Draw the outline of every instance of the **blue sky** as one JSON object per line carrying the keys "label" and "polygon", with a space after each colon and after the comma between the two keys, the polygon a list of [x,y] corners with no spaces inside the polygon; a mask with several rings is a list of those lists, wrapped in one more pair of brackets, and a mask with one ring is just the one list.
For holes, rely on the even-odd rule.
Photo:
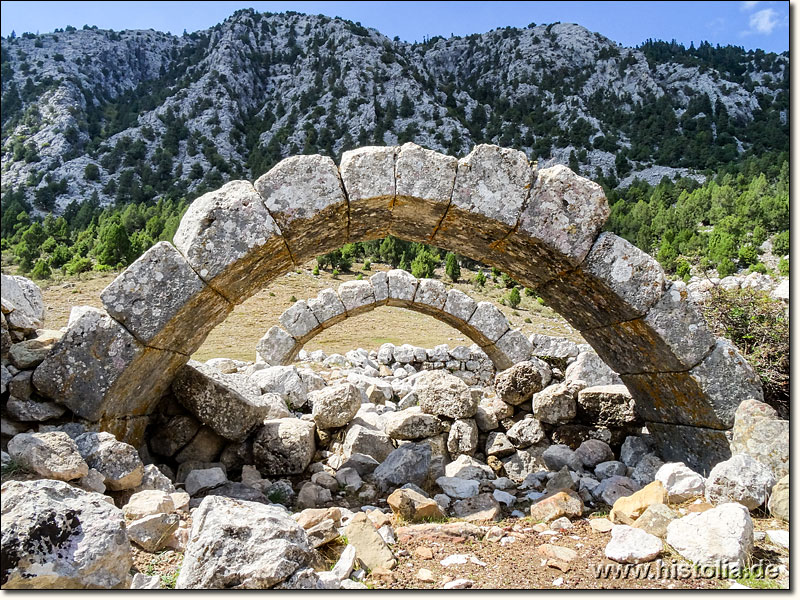
{"label": "blue sky", "polygon": [[46,33],[69,25],[80,27],[85,24],[111,29],[154,29],[178,34],[207,28],[221,21],[239,8],[251,7],[261,12],[281,12],[286,10],[343,17],[377,29],[386,35],[413,42],[435,35],[449,36],[483,32],[502,26],[524,27],[530,23],[575,22],[628,46],[635,46],[649,38],[674,39],[685,44],[707,40],[714,44],[729,44],[778,52],[789,49],[789,1],[720,1],[704,2],[695,1],[631,2],[601,1],[455,2],[243,2],[234,1],[200,2],[77,2],[1,1],[0,33],[6,37],[14,29],[17,35],[26,31]]}

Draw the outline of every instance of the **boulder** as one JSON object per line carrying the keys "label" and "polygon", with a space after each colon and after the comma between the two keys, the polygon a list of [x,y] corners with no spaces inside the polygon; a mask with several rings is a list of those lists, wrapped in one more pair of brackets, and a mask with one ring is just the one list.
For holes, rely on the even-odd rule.
{"label": "boulder", "polygon": [[451,456],[457,456],[461,454],[474,455],[478,442],[478,428],[474,419],[458,419],[452,423],[447,440],[447,449]]}
{"label": "boulder", "polygon": [[527,418],[519,421],[507,430],[506,435],[515,447],[520,448],[525,448],[538,443],[546,439],[545,433],[539,421],[534,418]]}
{"label": "boulder", "polygon": [[438,434],[442,429],[442,424],[439,418],[434,415],[424,413],[419,406],[414,406],[385,415],[383,422],[384,431],[391,439],[416,440],[429,437]]}
{"label": "boulder", "polygon": [[436,478],[436,482],[446,495],[447,494],[450,498],[461,499],[471,498],[478,495],[480,486],[478,480],[464,479],[457,477],[445,477]]}
{"label": "boulder", "polygon": [[662,504],[666,502],[667,496],[666,489],[660,481],[654,481],[644,487],[640,490],[628,496],[619,497],[614,503],[611,511],[609,517],[612,522],[619,524],[632,525],[637,518],[641,516],[648,507],[654,504]]}
{"label": "boulder", "polygon": [[477,411],[479,397],[472,393],[467,386],[461,379],[441,370],[434,371],[423,371],[415,380],[414,389],[423,412],[452,419],[472,418]]}
{"label": "boulder", "polygon": [[301,488],[297,496],[296,505],[298,509],[316,508],[332,500],[332,495],[330,490],[312,482],[305,482]]}
{"label": "boulder", "polygon": [[772,490],[768,504],[768,508],[771,515],[784,521],[789,522],[789,475],[787,474],[776,483]]}
{"label": "boulder", "polygon": [[620,461],[629,467],[635,467],[640,459],[650,452],[648,445],[641,437],[635,436],[627,436],[620,449]]}
{"label": "boulder", "polygon": [[78,451],[89,467],[101,473],[104,477],[104,484],[109,490],[114,491],[133,489],[141,484],[144,470],[144,466],[135,448],[128,444],[116,440],[115,436],[105,432],[87,432],[77,437],[75,441]]}
{"label": "boulder", "polygon": [[317,391],[311,392],[308,397],[313,407],[312,414],[318,429],[325,429],[342,427],[348,424],[358,411],[361,405],[361,397],[356,387],[350,383],[331,385]]}
{"label": "boulder", "polygon": [[301,474],[310,463],[316,449],[314,437],[314,424],[304,420],[292,418],[281,419],[264,421],[264,425],[257,433],[253,443],[253,455],[259,470],[268,476],[275,475]]}
{"label": "boulder", "polygon": [[575,418],[577,407],[577,393],[585,387],[585,383],[581,381],[568,381],[550,385],[544,389],[534,394],[532,398],[532,411],[535,418],[549,424],[554,424],[566,423]]}
{"label": "boulder", "polygon": [[548,385],[552,376],[550,368],[545,362],[538,359],[533,359],[518,363],[496,375],[495,380],[495,391],[501,400],[511,405],[517,406],[531,399],[532,395],[538,392]]}
{"label": "boulder", "polygon": [[65,432],[53,432],[45,433],[22,433],[15,436],[8,442],[8,452],[12,459],[27,470],[45,478],[64,481],[68,481],[85,477],[89,472],[89,467],[81,456],[75,443]]}
{"label": "boulder", "polygon": [[543,358],[558,359],[565,359],[577,356],[580,352],[579,348],[577,344],[565,338],[549,336],[541,334],[532,334],[529,339],[532,346],[532,355]]}
{"label": "boulder", "polygon": [[531,519],[535,522],[542,522],[547,523],[561,517],[574,518],[578,518],[582,516],[584,508],[583,502],[577,492],[570,490],[561,490],[551,495],[545,496],[530,506],[530,511]]}
{"label": "boulder", "polygon": [[175,506],[171,496],[167,493],[159,490],[146,490],[133,494],[123,508],[123,514],[127,520],[136,520],[144,517],[162,513],[171,513],[175,512]]}
{"label": "boulder", "polygon": [[223,437],[214,432],[210,427],[205,426],[201,426],[198,431],[188,444],[181,449],[175,456],[175,460],[179,463],[194,462],[211,462],[217,460],[227,441]]}
{"label": "boulder", "polygon": [[605,549],[605,557],[620,563],[637,564],[654,560],[663,550],[663,542],[657,537],[643,530],[626,525],[615,525],[611,531],[611,539]]}
{"label": "boulder", "polygon": [[617,373],[612,370],[595,352],[581,352],[577,357],[575,361],[568,366],[565,373],[565,380],[570,381],[583,381],[588,386],[607,386],[618,385],[622,383]]}
{"label": "boulder", "polygon": [[270,405],[261,401],[261,390],[255,383],[241,376],[223,374],[212,367],[196,361],[190,360],[176,375],[172,383],[172,391],[179,402],[194,416],[221,436],[234,441],[243,441],[250,432],[266,418],[270,416]]}
{"label": "boulder", "polygon": [[573,490],[577,489],[579,480],[577,475],[573,475],[568,468],[565,466],[558,471],[552,474],[547,481],[545,488],[545,493],[553,493],[562,490],[569,489]]}
{"label": "boulder", "polygon": [[615,476],[624,476],[627,472],[627,467],[621,462],[612,460],[600,463],[595,467],[594,472],[597,479],[602,480]]}
{"label": "boulder", "polygon": [[719,463],[711,470],[705,485],[705,497],[708,502],[715,504],[726,502],[737,502],[752,510],[764,504],[776,481],[771,469],[746,454],[739,454],[726,461]]}
{"label": "boulder", "polygon": [[515,448],[504,432],[492,432],[488,434],[485,450],[487,456],[495,456],[498,458],[502,458],[514,454]]}
{"label": "boulder", "polygon": [[729,567],[741,569],[748,565],[753,551],[754,534],[753,523],[747,508],[739,503],[727,503],[701,513],[692,513],[682,518],[674,520],[668,525],[666,541],[681,555],[692,562],[703,566],[707,565],[719,568]]}
{"label": "boulder", "polygon": [[282,507],[238,500],[217,496],[207,496],[193,514],[191,531],[179,577],[176,582],[176,589],[268,589],[285,580],[299,568],[307,566],[312,558],[312,550],[305,532]]}
{"label": "boulder", "polygon": [[6,404],[5,409],[8,415],[15,420],[25,422],[41,422],[59,418],[65,414],[66,410],[63,405],[38,399],[22,399],[11,396]]}
{"label": "boulder", "polygon": [[498,428],[500,421],[512,416],[514,411],[513,407],[496,397],[490,397],[488,398],[482,398],[479,403],[475,416],[476,422],[481,432],[488,432]]}
{"label": "boulder", "polygon": [[201,492],[224,484],[227,480],[225,472],[219,467],[204,469],[195,469],[189,472],[186,478],[184,485],[185,491],[193,496]]}
{"label": "boulder", "polygon": [[161,513],[146,516],[128,523],[127,527],[130,539],[144,550],[152,553],[165,548],[171,536],[177,529],[180,523],[180,519],[177,514],[171,514]]}
{"label": "boulder", "polygon": [[662,538],[666,536],[668,524],[677,518],[679,515],[665,504],[660,503],[656,503],[648,506],[642,513],[633,523],[633,527],[641,529],[652,535]]}
{"label": "boulder", "polygon": [[301,408],[306,404],[308,391],[297,369],[292,366],[275,366],[255,371],[250,377],[259,387],[263,393],[272,393],[277,394],[283,398],[289,407],[295,410]]}
{"label": "boulder", "polygon": [[455,502],[452,507],[452,514],[458,518],[468,522],[491,521],[500,520],[502,516],[502,509],[500,504],[491,493],[483,493],[472,497]]}
{"label": "boulder", "polygon": [[329,543],[339,538],[339,533],[337,527],[332,519],[326,519],[313,526],[305,529],[311,546],[316,549]]}
{"label": "boulder", "polygon": [[638,484],[644,486],[654,481],[657,473],[660,468],[664,464],[662,460],[654,454],[648,454],[641,459],[631,473],[630,478]]}
{"label": "boulder", "polygon": [[167,422],[162,425],[155,428],[148,441],[151,451],[166,457],[172,457],[192,440],[199,430],[201,425],[197,420],[188,415],[176,415],[169,418]]}
{"label": "boulder", "polygon": [[408,483],[413,483],[420,486],[425,486],[431,462],[432,453],[430,445],[413,443],[406,443],[390,453],[384,461],[374,470],[373,477],[376,484],[381,490],[387,490],[393,487],[398,487]]}
{"label": "boulder", "polygon": [[705,488],[705,480],[702,476],[685,466],[684,463],[668,463],[660,467],[654,478],[662,483],[666,490],[669,502],[676,503],[683,502],[694,497],[703,496]]}
{"label": "boulder", "polygon": [[45,313],[45,305],[43,299],[42,292],[34,282],[22,276],[11,276],[4,274],[0,274],[2,293],[2,298],[1,302],[3,315],[10,331],[17,332],[22,335],[27,335],[42,327],[44,323]]}
{"label": "boulder", "polygon": [[381,537],[368,517],[364,512],[358,512],[353,517],[345,528],[344,534],[347,538],[349,544],[355,547],[357,559],[361,561],[367,569],[373,570],[377,568],[390,569],[395,568],[397,561],[392,552]]}
{"label": "boulder", "polygon": [[4,589],[88,589],[108,589],[127,588],[130,584],[129,572],[133,565],[131,549],[122,511],[110,504],[102,495],[85,491],[60,481],[50,480],[32,481],[8,481],[0,488],[3,501],[0,510],[2,526],[2,585]]}
{"label": "boulder", "polygon": [[336,474],[335,478],[337,482],[345,492],[352,493],[357,492],[363,485],[363,481],[357,470],[351,467],[345,467],[339,469]]}
{"label": "boulder", "polygon": [[388,496],[387,502],[394,513],[409,521],[413,522],[431,519],[444,519],[444,515],[437,503],[433,500],[411,489],[405,488],[401,488],[396,490]]}
{"label": "boulder", "polygon": [[544,452],[548,446],[544,441],[540,444],[532,446],[525,449],[518,449],[514,454],[502,459],[502,464],[507,476],[515,482],[521,482],[529,475],[547,469],[542,457]]}
{"label": "boulder", "polygon": [[394,449],[394,448],[388,435],[382,431],[356,424],[353,424],[348,428],[343,445],[343,449],[345,457],[351,457],[356,454],[360,454],[365,455],[379,462],[383,462]]}
{"label": "boulder", "polygon": [[730,445],[732,455],[741,454],[746,454],[770,468],[777,479],[789,473],[789,421],[780,419],[776,411],[765,403],[753,399],[749,399],[742,402],[736,410],[733,431],[733,438]]}
{"label": "boulder", "polygon": [[157,490],[172,494],[176,491],[172,481],[155,465],[145,465],[141,484],[134,489],[134,493],[146,490]]}
{"label": "boulder", "polygon": [[478,481],[495,479],[495,474],[489,466],[467,455],[459,455],[456,459],[445,466],[445,475],[448,477],[477,480]]}
{"label": "boulder", "polygon": [[610,446],[606,443],[600,440],[594,439],[590,439],[581,443],[575,452],[576,457],[580,460],[583,466],[588,469],[593,469],[600,463],[614,460],[614,454]]}
{"label": "boulder", "polygon": [[542,458],[545,464],[550,471],[559,471],[566,466],[573,471],[582,471],[583,464],[580,458],[575,452],[565,445],[558,444],[549,446],[542,454]]}
{"label": "boulder", "polygon": [[629,496],[638,490],[639,486],[633,481],[627,477],[615,475],[602,480],[599,485],[592,490],[592,495],[597,499],[601,500],[609,506],[613,506],[620,497]]}
{"label": "boulder", "polygon": [[636,423],[638,419],[636,415],[634,399],[628,390],[624,385],[600,385],[582,389],[578,394],[579,417],[597,425],[612,426],[618,427]]}

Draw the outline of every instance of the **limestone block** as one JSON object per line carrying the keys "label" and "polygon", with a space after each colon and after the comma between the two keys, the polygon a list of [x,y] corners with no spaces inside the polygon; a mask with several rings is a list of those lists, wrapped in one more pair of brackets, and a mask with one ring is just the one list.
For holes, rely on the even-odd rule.
{"label": "limestone block", "polygon": [[257,354],[263,361],[272,366],[285,365],[290,361],[298,344],[294,338],[284,330],[277,326],[273,326],[267,332],[259,341],[256,348]]}
{"label": "limestone block", "polygon": [[497,342],[510,328],[508,321],[501,311],[493,304],[489,302],[483,301],[478,303],[475,311],[468,321],[469,325],[478,331],[491,342]]}
{"label": "limestone block", "polygon": [[780,419],[776,411],[767,404],[749,398],[740,404],[735,414],[735,423],[733,429],[733,438],[731,442],[731,454],[747,454],[770,468],[777,479],[789,474],[789,446],[790,434],[789,421]]}
{"label": "limestone block", "polygon": [[375,306],[375,301],[373,287],[369,281],[359,280],[353,280],[341,284],[338,290],[338,294],[346,310],[349,317],[371,310]]}
{"label": "limestone block", "polygon": [[309,258],[342,246],[347,240],[348,207],[336,166],[331,158],[318,155],[304,155],[286,158],[257,180],[254,185],[281,231],[295,261],[299,263]]}
{"label": "limestone block", "polygon": [[477,302],[465,293],[455,289],[448,290],[446,301],[443,310],[454,317],[459,321],[468,322],[474,313],[477,307]]}
{"label": "limestone block", "polygon": [[[498,349],[505,359],[500,362],[496,360],[494,362],[498,369],[505,369],[519,362],[526,361],[531,358],[532,347],[527,337],[518,329],[509,330],[498,339],[495,343],[495,348]],[[485,350],[489,355],[489,349]]]}
{"label": "limestone block", "polygon": [[344,152],[341,159],[340,170],[342,182],[346,191],[349,205],[349,231],[352,242],[385,237],[388,233],[395,193],[395,161],[399,148],[394,146],[368,146]]}
{"label": "limestone block", "polygon": [[424,313],[428,314],[437,315],[441,313],[446,302],[448,291],[444,283],[438,280],[424,278],[419,281],[413,301],[417,309]]}
{"label": "limestone block", "polygon": [[451,202],[447,212],[433,239],[433,243],[450,247],[457,245],[468,257],[485,257],[493,243],[502,241],[518,222],[518,218],[529,195],[534,176],[534,172],[523,152],[486,144],[476,145],[469,155],[459,160]]}
{"label": "limestone block", "polygon": [[312,311],[317,320],[324,329],[345,319],[346,313],[344,305],[335,290],[331,288],[326,288],[318,293],[316,297],[308,300],[308,306]]}
{"label": "limestone block", "polygon": [[388,282],[388,304],[394,306],[406,306],[410,305],[414,297],[418,285],[418,281],[412,274],[400,269],[394,269],[387,272]]}
{"label": "limestone block", "polygon": [[163,395],[177,370],[187,361],[187,356],[142,346],[125,328],[103,311],[95,309],[84,313],[68,330],[39,367],[34,371],[33,385],[45,396],[64,404],[77,415],[91,421],[97,421],[104,417],[128,417],[146,414],[152,405]]}
{"label": "limestone block", "polygon": [[193,201],[183,218],[173,238],[174,246],[184,255],[195,272],[212,287],[234,304],[250,296],[275,277],[291,268],[293,263],[285,242],[278,227],[251,183],[244,181],[234,181],[226,184],[218,190],[208,193]]}
{"label": "limestone block", "polygon": [[233,308],[227,300],[202,281],[192,269],[184,257],[168,242],[159,242],[146,252],[104,289],[100,296],[104,306],[109,314],[145,345],[190,355],[200,346],[211,329],[223,321]]}
{"label": "limestone block", "polygon": [[372,285],[376,304],[381,305],[386,304],[389,296],[388,277],[386,272],[381,271],[369,277],[369,280]]}
{"label": "limestone block", "polygon": [[453,190],[458,162],[456,158],[422,148],[414,143],[407,143],[401,146],[397,155],[395,168],[396,188],[396,196],[392,212],[391,234],[404,239],[423,241],[430,240],[439,225],[449,205]]}
{"label": "limestone block", "polygon": [[279,317],[279,321],[290,335],[302,343],[310,333],[314,332],[318,328],[320,324],[313,312],[305,301],[299,300],[288,309]]}
{"label": "limestone block", "polygon": [[2,291],[2,312],[11,331],[18,331],[24,334],[29,334],[43,326],[45,314],[45,307],[41,291],[35,283],[25,277],[0,274],[0,287]]}

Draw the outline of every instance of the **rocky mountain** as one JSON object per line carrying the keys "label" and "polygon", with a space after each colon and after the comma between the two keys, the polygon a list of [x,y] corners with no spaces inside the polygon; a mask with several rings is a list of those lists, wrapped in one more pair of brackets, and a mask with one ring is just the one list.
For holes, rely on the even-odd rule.
{"label": "rocky mountain", "polygon": [[102,204],[190,198],[235,177],[256,178],[285,156],[303,152],[336,155],[352,147],[412,142],[460,156],[477,143],[492,143],[522,149],[542,166],[561,163],[614,187],[629,184],[635,175],[656,184],[664,175],[704,177],[702,171],[739,160],[743,155],[788,149],[788,53],[778,55],[732,47],[690,46],[650,41],[633,50],[575,24],[529,25],[526,29],[504,28],[480,34],[408,44],[342,19],[292,13],[272,14],[243,10],[208,30],[178,36],[152,31],[113,31],[71,27],[44,35],[25,34],[2,39],[2,191],[22,189],[37,212],[60,211],[71,202],[94,198]]}

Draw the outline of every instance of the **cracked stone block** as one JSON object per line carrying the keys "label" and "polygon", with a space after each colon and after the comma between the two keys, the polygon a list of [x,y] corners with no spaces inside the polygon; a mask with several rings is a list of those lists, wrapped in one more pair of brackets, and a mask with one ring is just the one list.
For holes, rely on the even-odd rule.
{"label": "cracked stone block", "polygon": [[331,158],[318,155],[305,155],[286,158],[257,180],[254,185],[285,238],[293,258],[298,264],[309,258],[342,246],[347,242],[348,205],[342,187],[337,167]]}
{"label": "cracked stone block", "polygon": [[369,280],[372,285],[376,304],[382,305],[387,303],[389,295],[388,276],[386,272],[381,271],[369,277]]}
{"label": "cracked stone block", "polygon": [[713,467],[720,462],[727,460],[731,457],[728,437],[730,432],[707,428],[665,423],[646,422],[646,426],[659,456],[666,462],[682,462],[695,472],[707,477]]}
{"label": "cracked stone block", "polygon": [[142,255],[105,288],[100,296],[106,311],[140,341],[147,346],[190,355],[200,346],[209,332],[226,318],[233,307],[227,300],[202,281],[192,269],[184,257],[168,242],[159,242]]}
{"label": "cracked stone block", "polygon": [[457,319],[464,322],[469,322],[477,307],[477,302],[465,293],[455,289],[448,290],[446,301],[443,310]]}
{"label": "cracked stone block", "polygon": [[373,288],[370,282],[365,280],[353,280],[341,284],[338,290],[338,294],[347,312],[347,316],[349,317],[369,311],[374,307],[375,301]]}
{"label": "cracked stone block", "polygon": [[445,285],[439,280],[427,279],[420,279],[417,288],[413,301],[418,310],[427,314],[437,315],[442,312],[447,298],[448,291]]}
{"label": "cracked stone block", "polygon": [[501,311],[494,304],[483,301],[478,303],[475,311],[469,320],[468,324],[472,327],[477,330],[491,342],[495,342],[501,338],[510,328],[508,321]]}
{"label": "cracked stone block", "polygon": [[[509,330],[498,339],[494,345],[496,349],[500,351],[505,358],[503,364],[493,361],[499,369],[506,369],[517,363],[531,359],[532,345],[526,336],[518,329],[513,330]],[[484,350],[491,356],[491,354],[488,349]]]}
{"label": "cracked stone block", "polygon": [[309,334],[319,328],[320,324],[316,317],[305,301],[299,300],[288,309],[282,313],[278,319],[288,333],[297,340],[302,343]]}
{"label": "cracked stone block", "polygon": [[263,361],[270,365],[275,366],[286,364],[291,358],[297,345],[297,341],[287,332],[278,326],[273,326],[267,332],[259,341],[256,348],[257,354]]}
{"label": "cracked stone block", "polygon": [[397,269],[393,269],[387,272],[389,293],[388,300],[388,304],[392,306],[409,306],[412,302],[418,285],[418,281],[413,275],[403,270]]}
{"label": "cracked stone block", "polygon": [[315,298],[308,300],[308,306],[312,311],[317,320],[324,329],[345,319],[346,315],[345,307],[335,290],[328,288],[319,292]]}
{"label": "cracked stone block", "polygon": [[217,190],[205,194],[191,203],[173,238],[173,243],[200,277],[231,302],[235,304],[247,298],[294,265],[281,232],[251,183],[244,181],[231,181]]}
{"label": "cracked stone block", "polygon": [[392,211],[390,233],[398,238],[420,241],[430,240],[444,216],[451,199],[458,161],[457,159],[419,146],[410,142],[400,146],[395,165],[396,195]]}
{"label": "cracked stone block", "polygon": [[344,152],[341,159],[340,170],[342,182],[347,193],[349,205],[350,240],[357,241],[381,238],[387,236],[392,216],[392,207],[395,197],[395,161],[399,148],[392,146],[368,146]]}

